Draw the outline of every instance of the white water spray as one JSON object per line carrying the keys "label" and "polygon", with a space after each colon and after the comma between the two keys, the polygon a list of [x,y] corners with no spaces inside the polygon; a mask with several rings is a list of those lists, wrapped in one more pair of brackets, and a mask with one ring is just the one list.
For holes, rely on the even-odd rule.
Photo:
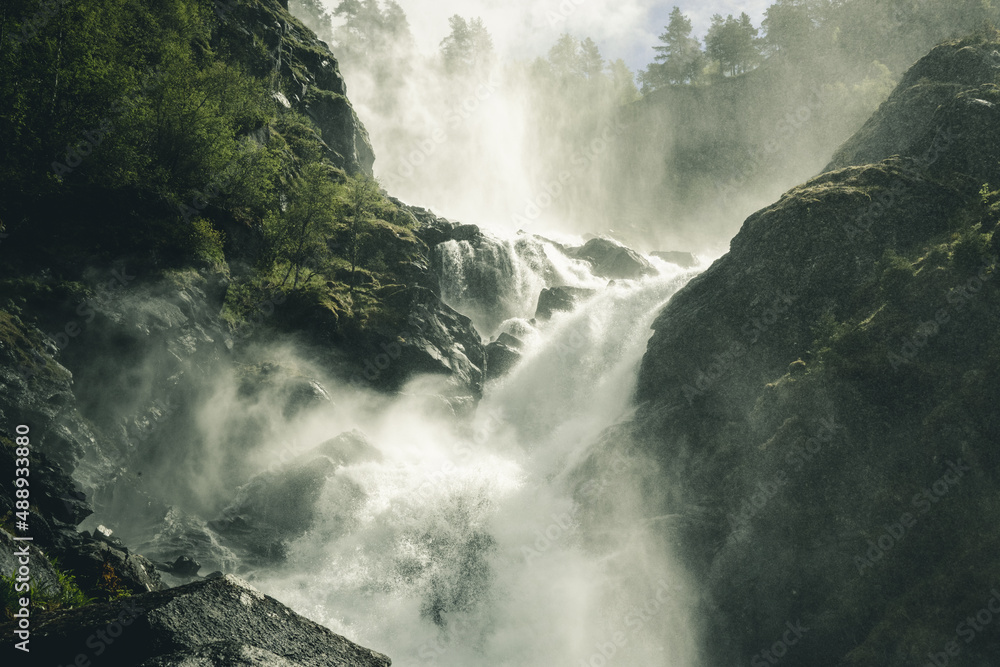
{"label": "white water spray", "polygon": [[[306,615],[359,642],[390,655],[396,665],[519,666],[640,664],[694,666],[695,633],[688,622],[692,596],[661,537],[644,528],[642,502],[634,483],[635,463],[622,454],[583,485],[615,506],[602,508],[599,538],[581,503],[579,466],[604,443],[600,434],[628,413],[635,375],[655,315],[666,300],[691,276],[661,262],[659,276],[606,286],[572,312],[555,314],[527,343],[522,361],[509,376],[489,386],[472,423],[457,425],[425,416],[416,399],[402,399],[360,418],[345,394],[338,419],[349,412],[385,455],[385,460],[346,466],[329,481],[315,526],[291,546],[287,562],[279,569],[256,572],[256,585]],[[476,249],[458,244],[443,248],[450,271],[487,258],[480,270],[514,277],[495,296],[503,311],[478,318],[483,331],[494,331],[504,318],[529,316],[538,288],[580,270],[578,265],[552,266],[539,242],[522,240]],[[364,490],[356,507],[345,508],[341,489],[348,482]],[[457,290],[450,293],[453,301],[468,304]],[[606,283],[580,275],[583,281]]]}

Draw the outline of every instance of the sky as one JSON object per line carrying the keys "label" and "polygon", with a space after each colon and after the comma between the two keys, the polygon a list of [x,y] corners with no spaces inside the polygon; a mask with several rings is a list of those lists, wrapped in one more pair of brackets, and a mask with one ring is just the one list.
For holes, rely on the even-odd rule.
{"label": "sky", "polygon": [[[448,32],[447,18],[457,13],[467,18],[479,16],[485,21],[500,54],[521,58],[531,58],[545,54],[563,32],[568,32],[579,38],[590,37],[597,41],[604,56],[609,59],[623,58],[634,70],[643,69],[654,58],[652,49],[667,22],[673,6],[677,5],[693,21],[695,34],[702,37],[707,30],[713,13],[737,15],[745,10],[759,27],[765,10],[774,0],[710,0],[703,2],[675,0],[397,0],[408,16],[415,36],[423,51],[435,49]],[[330,5],[336,5],[335,0],[324,0]]]}

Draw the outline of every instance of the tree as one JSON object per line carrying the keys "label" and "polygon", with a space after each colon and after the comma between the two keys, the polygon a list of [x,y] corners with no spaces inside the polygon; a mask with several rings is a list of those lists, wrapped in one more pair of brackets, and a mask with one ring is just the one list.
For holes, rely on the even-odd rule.
{"label": "tree", "polygon": [[616,100],[620,104],[627,104],[633,102],[639,98],[639,92],[636,86],[635,76],[623,59],[617,59],[609,64],[609,74],[615,93]]}
{"label": "tree", "polygon": [[589,80],[593,80],[598,78],[602,75],[604,68],[604,60],[600,53],[598,45],[588,36],[580,45],[580,50],[578,58],[578,70],[580,74]]}
{"label": "tree", "polygon": [[697,39],[692,37],[692,22],[682,14],[676,5],[671,13],[669,23],[664,33],[658,36],[663,45],[653,47],[657,54],[655,59],[662,67],[651,70],[666,83],[679,84],[691,81],[697,76],[703,55]]}
{"label": "tree", "polygon": [[313,162],[306,165],[293,185],[286,208],[269,216],[265,223],[269,252],[266,259],[271,263],[287,262],[288,266],[277,287],[282,288],[292,279],[292,291],[297,289],[300,282],[307,283],[317,269],[309,267],[312,259],[324,254],[322,239],[323,230],[333,228],[338,217],[337,200],[337,185],[332,179],[328,165]]}
{"label": "tree", "polygon": [[379,185],[377,181],[364,175],[360,175],[349,182],[346,196],[343,202],[340,213],[342,222],[346,226],[349,256],[351,264],[351,283],[350,288],[353,293],[356,283],[355,276],[364,246],[375,218],[376,209],[382,198]]}
{"label": "tree", "polygon": [[579,75],[580,53],[580,42],[570,34],[563,34],[548,52],[548,60],[555,76],[562,79],[570,79]]}
{"label": "tree", "polygon": [[333,36],[333,30],[331,17],[320,0],[289,0],[289,10],[320,38],[329,41]]}
{"label": "tree", "polygon": [[469,21],[457,14],[448,19],[452,31],[441,43],[442,54],[446,70],[453,74],[466,74],[474,72],[481,72],[493,62],[493,41],[481,18],[475,18]]}
{"label": "tree", "polygon": [[706,38],[706,50],[709,57],[719,62],[722,72],[734,76],[750,71],[758,62],[760,54],[758,39],[759,32],[753,25],[749,16],[744,11],[737,20],[731,14],[724,20],[720,14],[714,15]]}
{"label": "tree", "polygon": [[799,51],[808,45],[814,26],[808,5],[802,0],[779,0],[767,9],[761,26],[765,32],[764,42],[768,51],[772,53],[776,52]]}

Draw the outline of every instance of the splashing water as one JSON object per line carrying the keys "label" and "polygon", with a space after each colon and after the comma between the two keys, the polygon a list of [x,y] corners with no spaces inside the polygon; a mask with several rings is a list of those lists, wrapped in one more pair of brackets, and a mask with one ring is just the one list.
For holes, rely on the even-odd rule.
{"label": "splashing water", "polygon": [[[636,482],[636,463],[622,454],[587,480],[612,507],[602,507],[599,519],[588,517],[579,495],[581,463],[601,448],[616,445],[601,434],[628,414],[636,373],[654,316],[670,296],[691,277],[672,266],[658,262],[659,276],[605,286],[571,312],[554,314],[527,342],[522,359],[509,376],[490,384],[472,422],[458,425],[429,417],[413,399],[401,398],[363,417],[347,409],[385,455],[384,460],[346,466],[327,482],[314,526],[290,546],[287,561],[280,567],[256,571],[254,585],[335,631],[391,656],[395,665],[512,666],[695,665],[695,632],[688,613],[694,599],[661,534],[648,528]],[[539,288],[566,280],[605,285],[567,260],[560,267],[540,241],[521,239],[514,242],[493,240],[479,248],[453,242],[442,250],[449,302],[475,312],[481,332],[493,332],[510,317],[530,317]],[[363,491],[347,509],[341,489],[347,482]],[[492,281],[493,293],[474,293],[476,272]]]}
{"label": "splashing water", "polygon": [[570,258],[555,248],[553,244],[538,237],[523,235],[514,240],[501,239],[485,232],[477,243],[451,240],[436,246],[435,252],[441,278],[442,298],[446,303],[471,318],[478,331],[486,337],[492,336],[506,320],[513,318],[532,318],[540,291],[547,286],[603,287],[608,281],[593,277],[586,262]]}

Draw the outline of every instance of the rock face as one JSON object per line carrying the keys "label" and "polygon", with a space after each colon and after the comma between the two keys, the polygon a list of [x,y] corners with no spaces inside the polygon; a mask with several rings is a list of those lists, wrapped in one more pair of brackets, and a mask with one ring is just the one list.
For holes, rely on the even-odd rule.
{"label": "rock face", "polygon": [[405,319],[369,332],[363,339],[348,339],[346,348],[361,367],[350,376],[354,384],[395,391],[401,389],[407,381],[418,375],[440,376],[447,383],[450,393],[458,397],[481,397],[485,351],[480,337],[469,319],[442,302],[439,296],[429,289],[418,286],[398,286],[384,295],[384,302],[395,311],[406,314]]}
{"label": "rock face", "polygon": [[655,270],[646,259],[633,250],[614,241],[604,238],[595,238],[590,240],[583,246],[572,251],[572,256],[590,262],[593,266],[593,271],[597,275],[611,279],[637,279],[647,275],[656,274]]}
{"label": "rock face", "polygon": [[539,320],[547,320],[556,312],[567,312],[573,310],[577,302],[593,295],[595,291],[591,289],[565,286],[544,289],[539,296],[535,316]]}
{"label": "rock face", "polygon": [[487,362],[486,381],[498,379],[508,374],[521,359],[522,355],[521,350],[523,346],[523,342],[508,333],[501,333],[499,337],[486,347]]}
{"label": "rock face", "polygon": [[[993,103],[1000,70],[989,63],[998,42],[973,39],[942,45],[913,67],[888,102],[838,154],[828,172],[785,194],[780,201],[747,218],[729,253],[675,295],[658,318],[640,371],[633,437],[651,456],[650,501],[657,515],[676,515],[671,534],[704,590],[706,664],[762,664],[791,622],[809,630],[783,649],[782,666],[904,666],[940,653],[955,636],[955,624],[986,604],[1000,568],[998,537],[984,527],[995,522],[1000,474],[995,444],[1000,431],[988,408],[1000,398],[996,350],[1000,348],[1000,295],[996,290],[996,199],[977,194],[987,177],[995,187],[1000,143]],[[967,664],[995,664],[1000,636],[992,629],[960,649]]]}
{"label": "rock face", "polygon": [[876,162],[893,155],[912,157],[933,170],[961,172],[983,182],[996,182],[999,171],[996,160],[986,155],[983,146],[995,143],[1000,136],[1000,53],[993,42],[969,40],[939,46],[910,69],[890,97],[853,137],[836,152],[827,170]]}
{"label": "rock face", "polygon": [[224,39],[235,45],[250,45],[246,35],[253,35],[262,41],[271,55],[267,62],[261,63],[258,56],[247,54],[245,61],[259,67],[253,74],[270,76],[277,69],[287,83],[284,90],[274,92],[278,102],[309,116],[319,128],[331,162],[349,173],[362,173],[371,176],[375,157],[367,132],[347,97],[347,87],[336,60],[327,45],[288,12],[287,3],[267,0],[262,2],[243,2],[221,5],[226,9],[220,11],[224,19],[214,39],[221,43]]}
{"label": "rock face", "polygon": [[211,528],[245,550],[243,557],[251,561],[264,562],[280,561],[284,556],[286,543],[302,534],[312,526],[318,508],[317,503],[324,489],[328,498],[338,498],[337,507],[342,508],[346,528],[351,509],[364,500],[364,493],[356,484],[344,479],[334,479],[335,472],[344,465],[364,461],[381,460],[381,455],[359,431],[343,434],[324,443],[275,470],[259,474],[238,490],[235,500],[223,511],[223,517],[208,524]]}
{"label": "rock face", "polygon": [[179,667],[223,665],[239,667],[257,667],[285,665],[292,667],[327,667],[331,665],[350,667],[389,667],[390,659],[374,651],[359,646],[304,618],[235,577],[225,576],[160,592],[134,596],[119,602],[96,605],[83,609],[37,616],[31,643],[32,664],[86,664],[82,660],[140,667]]}

